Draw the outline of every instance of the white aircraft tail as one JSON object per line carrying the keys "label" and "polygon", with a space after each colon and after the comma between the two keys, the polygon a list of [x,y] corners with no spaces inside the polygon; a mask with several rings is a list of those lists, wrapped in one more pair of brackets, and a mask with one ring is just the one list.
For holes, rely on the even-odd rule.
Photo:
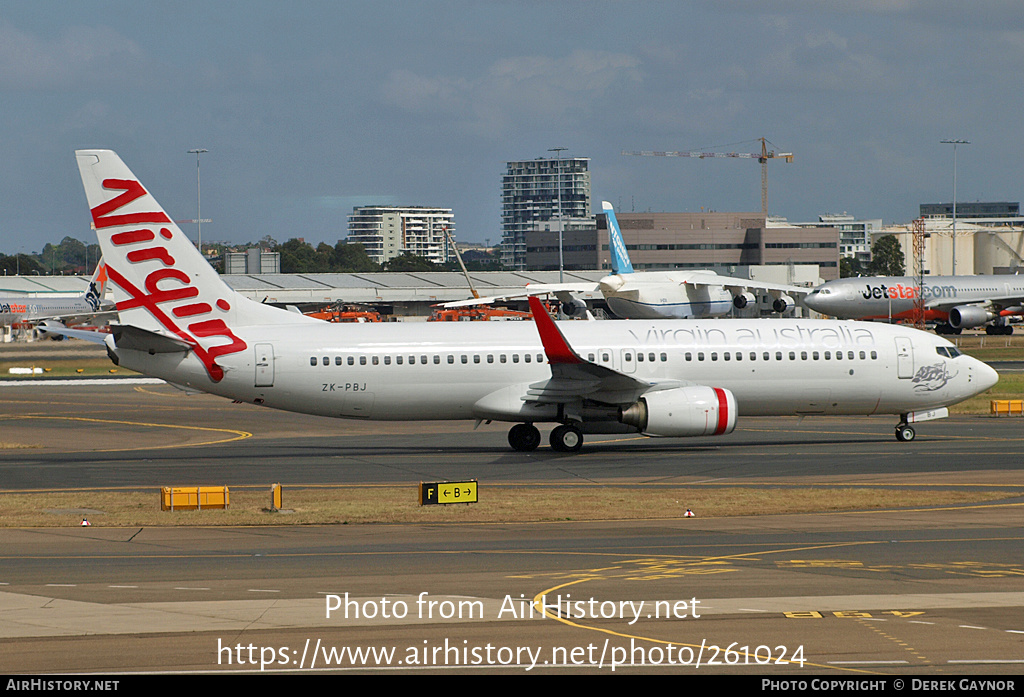
{"label": "white aircraft tail", "polygon": [[200,357],[213,380],[218,381],[223,374],[215,362],[216,357],[245,350],[248,345],[233,331],[243,326],[313,322],[317,320],[256,303],[239,295],[229,288],[114,151],[107,150],[82,150],[75,153],[105,263],[106,274],[113,289],[121,324],[186,343]]}

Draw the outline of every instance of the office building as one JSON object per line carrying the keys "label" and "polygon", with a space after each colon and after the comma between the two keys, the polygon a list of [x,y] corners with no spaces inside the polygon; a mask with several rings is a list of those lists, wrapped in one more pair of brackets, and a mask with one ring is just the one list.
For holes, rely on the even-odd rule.
{"label": "office building", "polygon": [[502,264],[517,270],[527,269],[527,233],[540,232],[553,232],[557,247],[557,231],[594,229],[594,219],[591,213],[589,158],[540,158],[533,160],[508,162],[502,181]]}

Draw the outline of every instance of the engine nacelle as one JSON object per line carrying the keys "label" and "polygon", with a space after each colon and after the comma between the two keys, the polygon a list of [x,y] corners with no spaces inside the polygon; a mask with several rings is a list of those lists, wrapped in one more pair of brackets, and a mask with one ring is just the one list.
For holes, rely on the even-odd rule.
{"label": "engine nacelle", "polygon": [[44,320],[37,325],[36,329],[42,338],[46,338],[57,341],[64,340],[67,336],[46,330],[56,328],[62,329],[66,328],[64,324],[55,320]]}
{"label": "engine nacelle", "polygon": [[734,395],[728,389],[703,386],[689,386],[675,389],[648,393],[632,405],[620,411],[619,421],[636,428],[642,433],[653,436],[675,437],[721,435],[732,432],[736,426],[737,406]]}
{"label": "engine nacelle", "polygon": [[581,317],[586,315],[587,307],[586,303],[583,299],[575,298],[570,301],[561,303],[561,309],[564,314],[569,317]]}
{"label": "engine nacelle", "polygon": [[791,296],[784,294],[780,294],[773,302],[772,307],[774,312],[781,313],[786,312],[786,310],[795,306],[795,301]]}
{"label": "engine nacelle", "polygon": [[983,325],[996,318],[996,314],[982,307],[978,306],[965,305],[955,307],[951,309],[948,316],[950,325],[957,329],[973,328]]}
{"label": "engine nacelle", "polygon": [[733,304],[736,309],[743,309],[756,302],[756,297],[751,292],[743,292],[735,295],[733,298]]}

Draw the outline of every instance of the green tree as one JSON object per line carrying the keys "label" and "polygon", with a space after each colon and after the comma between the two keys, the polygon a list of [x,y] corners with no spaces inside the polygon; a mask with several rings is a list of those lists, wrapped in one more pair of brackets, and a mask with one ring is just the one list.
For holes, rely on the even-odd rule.
{"label": "green tree", "polygon": [[41,274],[46,272],[34,256],[22,254],[8,256],[4,255],[0,255],[0,274],[9,275],[14,275],[19,273],[22,275],[30,275],[37,272]]}
{"label": "green tree", "polygon": [[329,270],[321,257],[310,244],[302,240],[294,238],[278,246],[275,251],[280,252],[281,269],[282,273],[314,273],[325,272]]}
{"label": "green tree", "polygon": [[425,258],[407,252],[399,256],[396,256],[384,263],[384,270],[396,272],[408,272],[437,271],[442,269]]}
{"label": "green tree", "polygon": [[347,243],[342,240],[337,243],[333,249],[333,256],[332,271],[347,273],[369,272],[380,271],[380,266],[369,258],[362,244],[358,243]]}
{"label": "green tree", "polygon": [[839,263],[840,277],[844,278],[860,276],[866,274],[866,270],[862,262],[855,257],[842,257]]}
{"label": "green tree", "polygon": [[905,261],[903,252],[898,240],[894,235],[884,235],[876,239],[872,247],[872,259],[868,267],[868,271],[871,275],[882,276],[901,276],[905,274]]}

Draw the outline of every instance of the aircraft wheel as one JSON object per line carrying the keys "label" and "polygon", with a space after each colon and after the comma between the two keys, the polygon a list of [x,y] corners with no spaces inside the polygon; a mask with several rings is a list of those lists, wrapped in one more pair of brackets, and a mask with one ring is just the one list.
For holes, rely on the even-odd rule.
{"label": "aircraft wheel", "polygon": [[905,424],[899,424],[896,428],[896,439],[902,442],[908,442],[914,440],[916,433],[912,426]]}
{"label": "aircraft wheel", "polygon": [[583,437],[581,432],[576,426],[567,424],[556,427],[550,434],[550,443],[552,448],[560,452],[578,452],[581,448],[583,444]]}
{"label": "aircraft wheel", "polygon": [[512,427],[508,434],[508,441],[510,445],[515,451],[526,452],[534,450],[538,447],[541,441],[541,436],[539,431],[533,424],[527,423],[520,423]]}

